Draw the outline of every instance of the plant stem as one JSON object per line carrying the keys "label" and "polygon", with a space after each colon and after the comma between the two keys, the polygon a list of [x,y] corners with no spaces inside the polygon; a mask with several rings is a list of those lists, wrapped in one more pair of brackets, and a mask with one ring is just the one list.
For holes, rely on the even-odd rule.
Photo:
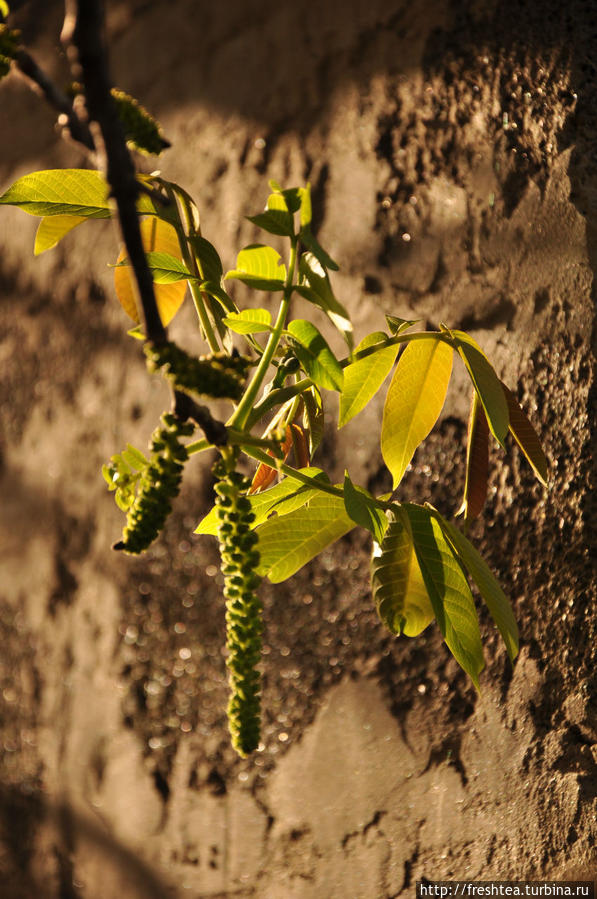
{"label": "plant stem", "polygon": [[[311,378],[306,377],[291,385],[273,390],[256,405],[246,422],[246,428],[250,429],[267,412],[274,407],[302,393],[314,384]],[[401,334],[365,348],[349,357],[339,360],[340,367],[345,368],[352,363],[365,358],[381,349],[409,342],[413,340],[436,339],[454,345],[449,333],[436,331],[422,331],[408,334]]]}
{"label": "plant stem", "polygon": [[[187,238],[187,231],[190,235],[195,233],[195,227],[191,210],[185,197],[182,198],[183,213],[185,220],[184,226],[181,219],[175,190],[168,182],[162,181],[176,211],[178,221],[173,223],[177,233],[180,247],[185,263],[192,274],[200,279],[202,274],[199,269],[195,255],[189,249]],[[195,281],[189,281],[190,290],[202,330],[212,352],[219,352],[220,348],[207,313],[203,296]]]}
{"label": "plant stem", "polygon": [[[286,476],[303,484],[321,492],[343,499],[344,497],[344,492],[342,488],[331,485],[304,474],[281,461],[276,462],[272,457],[255,447],[242,446],[242,451],[247,455],[276,469]],[[376,498],[372,497],[372,503],[381,510],[384,511],[391,508],[393,504]]]}
{"label": "plant stem", "polygon": [[252,408],[257,395],[279,343],[284,327],[291,297],[298,251],[298,239],[292,239],[288,271],[283,296],[276,321],[265,348],[256,371],[239,405],[228,422],[229,425],[234,425],[240,429],[246,429],[246,424],[251,414]]}

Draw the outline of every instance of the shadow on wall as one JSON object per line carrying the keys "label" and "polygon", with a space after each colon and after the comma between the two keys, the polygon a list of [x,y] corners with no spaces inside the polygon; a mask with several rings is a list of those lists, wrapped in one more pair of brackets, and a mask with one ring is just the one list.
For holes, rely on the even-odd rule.
{"label": "shadow on wall", "polygon": [[[124,892],[132,899],[164,899],[175,894],[173,888],[135,854],[124,847],[99,825],[88,817],[78,814],[66,803],[58,804],[51,803],[41,795],[15,787],[0,787],[0,828],[3,849],[2,868],[2,899],[46,899],[59,895],[64,899],[80,899],[84,896],[99,895],[92,887],[90,892],[83,882],[79,882],[74,869],[74,853],[81,850],[98,857],[96,870],[116,874]],[[39,849],[40,836],[48,846],[48,859],[54,859],[55,876],[36,872],[36,855]]]}

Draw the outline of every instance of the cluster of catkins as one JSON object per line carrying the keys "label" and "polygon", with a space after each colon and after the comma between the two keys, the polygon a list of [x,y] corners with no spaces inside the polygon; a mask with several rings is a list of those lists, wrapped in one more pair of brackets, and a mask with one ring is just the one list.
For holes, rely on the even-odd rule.
{"label": "cluster of catkins", "polygon": [[168,341],[161,344],[147,343],[144,347],[150,370],[161,369],[163,374],[173,385],[175,389],[195,393],[213,398],[240,399],[250,359],[237,353],[230,355],[219,353],[197,357],[191,356],[173,342]]}
{"label": "cluster of catkins", "polygon": [[164,413],[161,418],[161,424],[153,433],[150,446],[151,454],[147,467],[143,470],[135,500],[127,512],[127,522],[123,532],[122,540],[115,544],[113,548],[133,554],[140,554],[152,543],[162,529],[171,508],[171,502],[178,495],[184,465],[188,457],[186,447],[179,442],[181,437],[190,436],[194,430],[194,425],[180,420],[170,413]]}
{"label": "cluster of catkins", "polygon": [[249,480],[235,470],[235,454],[228,449],[214,466],[218,535],[225,586],[228,660],[231,694],[228,709],[228,718],[233,747],[244,758],[258,747],[260,732],[260,675],[257,669],[261,654],[262,610],[261,602],[256,594],[259,578],[255,572],[259,562],[259,554],[256,548],[258,537],[251,527],[254,517],[246,492],[249,487]]}

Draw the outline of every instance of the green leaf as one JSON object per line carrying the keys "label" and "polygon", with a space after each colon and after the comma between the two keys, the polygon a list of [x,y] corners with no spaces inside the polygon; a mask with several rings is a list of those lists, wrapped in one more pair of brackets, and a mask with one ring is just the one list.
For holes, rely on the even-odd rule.
{"label": "green leaf", "polygon": [[518,628],[510,604],[499,583],[478,551],[460,531],[434,510],[433,514],[453,548],[475,582],[504,641],[511,661],[516,657],[518,650]]}
{"label": "green leaf", "polygon": [[469,675],[478,689],[479,685],[478,675],[484,666],[483,654],[478,621],[470,588],[459,560],[454,553],[452,545],[446,538],[440,524],[428,509],[412,504],[405,504],[401,507],[407,515],[417,559],[439,628],[454,658]]}
{"label": "green leaf", "polygon": [[344,502],[346,511],[350,518],[358,525],[370,531],[378,543],[382,542],[388,523],[385,513],[375,505],[373,496],[363,488],[353,484],[347,471],[345,471],[344,486]]}
{"label": "green leaf", "polygon": [[42,218],[39,224],[36,235],[34,249],[34,255],[38,255],[56,246],[61,239],[78,225],[85,221],[85,216],[61,215],[55,215]]}
{"label": "green leaf", "polygon": [[144,333],[140,324],[139,324],[132,328],[127,331],[127,335],[137,340],[145,341],[146,337]]}
{"label": "green leaf", "polygon": [[[281,191],[286,207],[291,215],[298,211],[301,208],[302,188],[289,188]],[[270,197],[270,202],[272,201],[272,197]],[[278,208],[282,208],[280,205]],[[268,208],[274,208],[273,206]]]}
{"label": "green leaf", "polygon": [[237,306],[228,294],[223,289],[219,284],[209,281],[200,283],[200,290],[217,300],[224,309],[229,312],[234,313],[238,312]]}
{"label": "green leaf", "polygon": [[434,613],[416,555],[410,529],[404,513],[399,513],[389,524],[383,540],[374,544],[371,568],[372,582],[372,594],[380,619],[391,632],[398,635],[403,634],[410,637],[418,636],[434,618]]}
{"label": "green leaf", "polygon": [[[98,171],[82,169],[55,169],[30,173],[17,180],[0,198],[0,204],[17,206],[29,214],[41,216],[76,216],[99,219],[109,218],[111,214],[108,186],[104,176]],[[137,203],[137,208],[140,214],[158,214],[149,196],[141,195]]]}
{"label": "green leaf", "polygon": [[[288,514],[307,503],[317,491],[290,477],[285,477],[281,482],[267,490],[247,497],[251,505],[251,511],[256,516],[250,528],[254,529],[265,522],[274,511],[278,515]],[[215,506],[210,511],[201,521],[195,530],[195,534],[218,536],[218,523]],[[298,469],[303,474],[314,479],[329,484],[329,478],[322,470],[314,467]]]}
{"label": "green leaf", "polygon": [[339,270],[339,266],[323,248],[312,233],[310,224],[306,224],[301,226],[300,235],[300,239],[302,243],[317,259],[322,266],[326,269],[330,269],[334,271]]}
{"label": "green leaf", "polygon": [[107,184],[101,172],[78,169],[58,169],[37,172],[26,175],[16,181],[0,198],[0,203],[17,206],[29,214],[42,216],[63,215],[97,218],[110,218],[110,210]]}
{"label": "green leaf", "polygon": [[429,433],[435,424],[443,406],[452,370],[452,348],[438,338],[410,342],[400,357],[386,397],[382,423],[381,448],[384,461],[392,473],[394,489],[398,486],[417,447]]}
{"label": "green leaf", "polygon": [[514,395],[505,384],[501,382],[508,405],[509,415],[509,429],[538,478],[544,486],[548,486],[548,462],[538,436],[526,414],[518,403]]}
{"label": "green leaf", "polygon": [[284,290],[286,275],[286,268],[281,259],[279,253],[269,246],[259,245],[251,245],[240,251],[237,258],[236,269],[227,272],[225,279],[237,279],[256,289],[271,291]]}
{"label": "green leaf", "polygon": [[263,213],[253,216],[248,216],[247,219],[256,225],[272,234],[291,237],[294,236],[294,226],[293,217],[286,201],[284,194],[276,192],[270,195],[268,199],[266,209]]}
{"label": "green leaf", "polygon": [[223,323],[236,333],[241,334],[252,334],[271,330],[271,315],[269,311],[261,309],[246,309],[238,313],[232,313],[223,318]]}
{"label": "green leaf", "polygon": [[[342,427],[356,415],[363,410],[380,388],[391,370],[399,350],[399,345],[383,347],[371,354],[348,365],[344,370],[344,386],[340,399],[338,428]],[[357,347],[355,353],[377,343],[383,344],[387,338],[383,332],[374,332],[362,340]]]}
{"label": "green leaf", "polygon": [[397,335],[401,333],[417,323],[419,320],[406,320],[386,313],[385,318],[392,335]]}
{"label": "green leaf", "polygon": [[310,227],[312,218],[311,191],[309,183],[304,187],[299,189],[300,201],[300,222],[301,228],[304,234],[305,229]]}
{"label": "green leaf", "polygon": [[196,278],[191,274],[183,261],[165,252],[148,252],[146,255],[147,264],[152,274],[154,282],[158,284],[167,284],[185,280],[196,280]]}
{"label": "green leaf", "polygon": [[344,306],[337,300],[333,292],[328,275],[316,257],[311,253],[304,253],[300,260],[299,269],[301,277],[307,281],[309,286],[304,284],[296,286],[295,290],[302,296],[322,309],[328,316],[334,325],[342,334],[349,347],[353,347],[353,327],[348,313]]}
{"label": "green leaf", "polygon": [[129,443],[127,443],[127,447],[121,454],[122,458],[131,468],[142,469],[149,464],[147,459],[141,451],[137,449]]}
{"label": "green leaf", "polygon": [[325,494],[319,494],[310,500],[309,504],[289,514],[268,520],[258,528],[260,561],[257,573],[263,576],[267,576],[272,583],[278,583],[287,579],[329,545],[337,540],[353,528],[354,524],[345,511],[344,503],[341,498]]}
{"label": "green leaf", "polygon": [[343,382],[343,370],[323,337],[316,327],[309,321],[298,319],[291,322],[288,326],[288,331],[293,339],[295,353],[309,377],[321,388],[333,390],[342,390]]}
{"label": "green leaf", "polygon": [[499,444],[503,446],[505,437],[509,427],[509,415],[507,402],[502,385],[499,379],[484,353],[474,339],[465,333],[457,330],[449,332],[454,339],[456,348],[465,365],[484,408],[490,429]]}
{"label": "green leaf", "polygon": [[301,394],[304,404],[303,424],[308,433],[310,457],[312,457],[320,443],[323,436],[324,426],[324,412],[322,402],[321,395],[317,387],[312,386]]}
{"label": "green leaf", "polygon": [[223,267],[218,252],[210,242],[200,235],[195,235],[189,238],[189,242],[198,261],[200,273],[204,281],[219,283],[223,275]]}

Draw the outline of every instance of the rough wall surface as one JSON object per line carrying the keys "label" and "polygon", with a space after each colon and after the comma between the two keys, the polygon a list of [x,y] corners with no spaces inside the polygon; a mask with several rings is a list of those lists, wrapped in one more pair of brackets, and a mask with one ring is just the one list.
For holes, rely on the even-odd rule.
{"label": "rough wall surface", "polygon": [[[594,272],[597,265],[595,3],[387,0],[308,3],[231,2],[201,10],[191,2],[137,2],[108,8],[115,80],[158,115],[173,146],[159,163],[166,177],[184,184],[200,202],[204,231],[231,267],[237,248],[257,236],[243,216],[260,208],[271,176],[289,185],[311,180],[319,234],[342,267],[334,282],[360,334],[383,323],[383,312],[466,328],[478,339],[531,414],[552,460],[552,489],[543,492],[512,448],[505,462],[495,453],[491,500],[474,534],[515,604],[523,648],[512,669],[486,618],[487,666],[478,696],[450,659],[433,627],[416,640],[393,640],[381,629],[368,596],[368,546],[349,535],[282,588],[263,587],[266,615],[263,749],[243,763],[227,747],[222,606],[215,546],[188,535],[211,501],[206,465],[195,464],[164,538],[140,562],[115,558],[110,549],[121,522],[99,474],[101,463],[128,441],[143,447],[167,398],[160,384],[148,379],[113,296],[106,263],[117,254],[111,227],[92,223],[34,262],[30,256],[36,222],[14,209],[0,214],[1,515],[0,672],[2,895],[8,897],[258,896],[267,899],[373,899],[411,894],[417,878],[593,878],[597,872],[597,728],[595,532]],[[16,80],[0,88],[0,187],[32,169],[84,164],[78,151],[55,140],[51,114]],[[460,504],[468,397],[464,377],[456,378],[450,406],[404,482],[403,496],[432,502],[448,515]],[[380,456],[368,437],[381,416],[380,402],[323,445],[328,465],[378,489],[387,482]],[[32,48],[55,74],[61,10],[30,5],[17,12]],[[172,328],[188,342],[189,311]]]}

